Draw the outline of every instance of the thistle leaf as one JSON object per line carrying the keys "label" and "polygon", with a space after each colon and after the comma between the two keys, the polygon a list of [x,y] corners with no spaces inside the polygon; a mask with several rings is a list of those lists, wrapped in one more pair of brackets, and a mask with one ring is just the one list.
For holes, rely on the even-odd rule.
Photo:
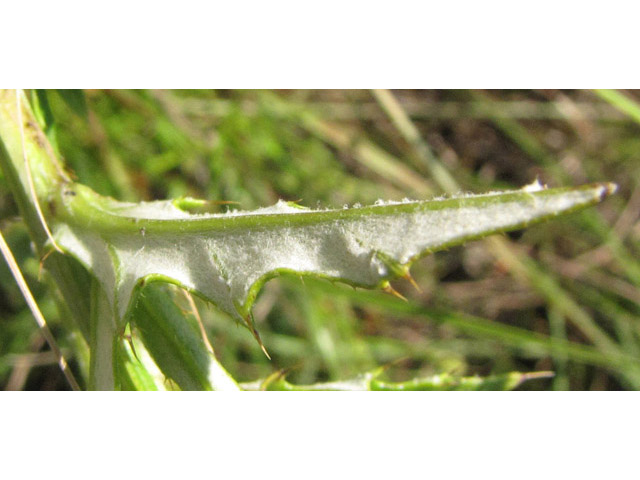
{"label": "thistle leaf", "polygon": [[571,188],[546,189],[536,183],[519,190],[473,195],[463,195],[426,201],[378,202],[374,206],[324,210],[311,210],[281,201],[274,206],[246,212],[234,211],[223,214],[194,214],[182,209],[191,202],[171,201],[125,203],[101,196],[80,184],[68,184],[55,200],[56,220],[54,235],[58,244],[82,263],[98,278],[122,327],[132,303],[134,290],[146,281],[164,281],[176,284],[205,298],[233,317],[251,326],[251,307],[260,288],[267,280],[285,272],[328,278],[365,288],[384,288],[393,277],[407,277],[410,265],[423,255],[494,233],[516,229],[597,203],[615,190],[615,185],[604,183]]}
{"label": "thistle leaf", "polygon": [[465,377],[455,376],[445,373],[423,378],[417,378],[403,382],[388,382],[377,380],[383,368],[375,372],[371,372],[349,380],[308,385],[297,385],[289,383],[285,378],[285,372],[276,372],[266,379],[240,385],[246,390],[301,391],[464,391],[503,391],[514,390],[527,381],[554,377],[552,372],[543,371],[527,373],[513,372],[486,377],[472,376]]}

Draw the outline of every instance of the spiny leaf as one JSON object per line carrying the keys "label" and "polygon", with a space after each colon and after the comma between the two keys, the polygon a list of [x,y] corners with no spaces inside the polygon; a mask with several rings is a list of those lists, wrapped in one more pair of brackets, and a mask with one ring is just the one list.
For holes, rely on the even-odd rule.
{"label": "spiny leaf", "polygon": [[284,372],[276,372],[264,380],[240,385],[246,390],[264,390],[307,391],[311,390],[332,391],[446,391],[456,390],[487,391],[512,390],[529,380],[553,377],[553,372],[534,372],[528,373],[514,372],[486,377],[472,376],[466,377],[450,375],[446,373],[422,378],[417,378],[404,382],[389,382],[381,381],[377,378],[381,372],[379,370],[350,380],[309,385],[295,385],[286,381]]}
{"label": "spiny leaf", "polygon": [[102,284],[122,328],[131,305],[134,289],[146,281],[164,281],[179,285],[206,298],[253,330],[251,307],[261,286],[269,279],[285,272],[335,279],[356,286],[383,289],[391,278],[407,277],[410,265],[423,255],[497,232],[521,228],[533,223],[597,203],[615,190],[615,185],[603,183],[572,188],[544,189],[537,183],[521,190],[441,198],[430,201],[377,202],[374,206],[324,210],[309,210],[280,201],[274,206],[248,212],[235,211],[224,214],[193,214],[179,208],[184,202],[161,201],[155,202],[125,203],[101,196],[80,184],[68,184],[54,201],[57,222],[54,229],[56,241],[90,270]]}

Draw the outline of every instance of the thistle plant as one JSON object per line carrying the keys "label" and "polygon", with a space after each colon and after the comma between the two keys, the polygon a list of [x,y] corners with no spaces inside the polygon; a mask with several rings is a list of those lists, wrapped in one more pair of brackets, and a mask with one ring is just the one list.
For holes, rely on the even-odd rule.
{"label": "thistle plant", "polygon": [[23,92],[3,91],[0,95],[0,164],[43,269],[59,291],[60,307],[68,317],[70,328],[78,333],[72,353],[81,365],[79,385],[91,389],[275,389],[398,390],[421,389],[511,389],[528,379],[544,376],[549,372],[512,373],[484,378],[455,376],[446,373],[396,382],[383,380],[385,365],[350,379],[301,386],[287,382],[286,373],[275,369],[271,376],[240,384],[219,362],[203,327],[197,330],[185,319],[185,312],[166,291],[167,283],[184,291],[194,316],[198,316],[193,296],[210,303],[246,330],[269,357],[269,343],[262,340],[251,310],[266,281],[279,276],[323,279],[365,289],[378,289],[402,298],[390,282],[399,278],[417,285],[409,272],[412,265],[426,255],[498,233],[519,229],[597,204],[616,190],[611,182],[563,188],[545,188],[537,181],[520,189],[474,194],[458,193],[428,200],[379,201],[372,205],[311,209],[297,202],[279,201],[274,205],[248,211],[232,209],[222,213],[207,212],[208,202],[189,197],[147,202],[124,202],[102,195],[72,178],[47,133],[46,92],[35,92],[29,99]]}

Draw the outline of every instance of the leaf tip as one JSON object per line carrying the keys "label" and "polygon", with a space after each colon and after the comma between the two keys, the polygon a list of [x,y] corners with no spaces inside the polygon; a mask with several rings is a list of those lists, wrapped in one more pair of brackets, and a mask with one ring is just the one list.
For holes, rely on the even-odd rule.
{"label": "leaf tip", "polygon": [[618,189],[618,185],[614,183],[610,182],[607,182],[600,184],[600,199],[603,200],[607,197],[617,192]]}

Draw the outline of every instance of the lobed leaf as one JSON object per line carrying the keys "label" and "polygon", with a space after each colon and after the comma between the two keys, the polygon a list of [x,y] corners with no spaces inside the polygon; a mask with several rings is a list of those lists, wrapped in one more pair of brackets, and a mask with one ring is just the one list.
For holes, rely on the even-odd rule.
{"label": "lobed leaf", "polygon": [[464,391],[501,391],[514,390],[527,381],[553,377],[553,372],[533,372],[529,373],[513,372],[486,377],[472,376],[465,377],[452,375],[447,373],[440,374],[429,377],[416,378],[405,382],[386,382],[378,379],[384,368],[349,380],[308,385],[297,385],[287,382],[283,372],[277,372],[265,379],[240,385],[246,390],[304,391]]}
{"label": "lobed leaf", "polygon": [[186,211],[193,201],[168,201],[125,203],[101,196],[79,184],[67,184],[53,203],[56,221],[53,233],[58,244],[87,267],[99,279],[122,329],[132,304],[134,290],[147,281],[165,281],[179,285],[202,296],[236,319],[244,321],[251,329],[251,307],[260,288],[267,280],[284,272],[334,279],[355,286],[372,288],[388,286],[389,279],[408,275],[410,265],[423,255],[497,232],[521,228],[533,223],[594,204],[615,190],[615,185],[603,183],[572,188],[544,189],[537,182],[520,190],[473,195],[464,195],[427,201],[379,202],[372,206],[325,210],[312,210],[281,201],[274,206],[246,212],[232,211],[225,214],[196,214]]}

